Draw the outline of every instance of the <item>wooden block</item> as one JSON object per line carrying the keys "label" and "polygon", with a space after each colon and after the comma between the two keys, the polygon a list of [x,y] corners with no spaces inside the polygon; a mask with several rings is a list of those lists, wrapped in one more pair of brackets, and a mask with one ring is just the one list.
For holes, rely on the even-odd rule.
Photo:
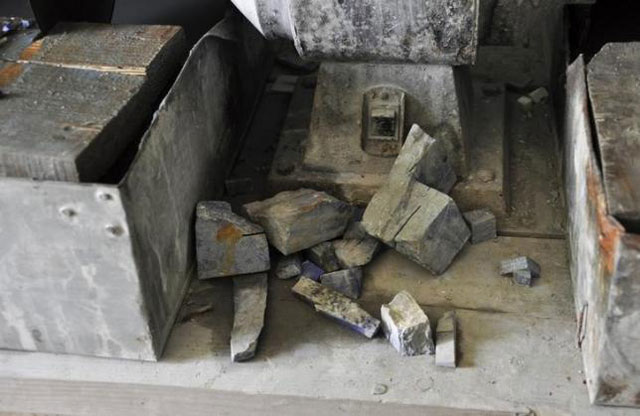
{"label": "wooden block", "polygon": [[635,222],[640,221],[640,150],[640,84],[637,79],[640,68],[640,43],[606,44],[588,65],[588,87],[599,146],[608,208],[610,213],[620,219]]}
{"label": "wooden block", "polygon": [[118,158],[126,147],[141,137],[162,93],[181,65],[185,52],[184,36],[178,27],[117,26],[85,24],[61,25],[52,35],[35,42],[22,51],[17,60],[0,63],[0,87],[6,96],[0,103],[0,176],[27,177],[38,179],[77,182],[99,181]]}

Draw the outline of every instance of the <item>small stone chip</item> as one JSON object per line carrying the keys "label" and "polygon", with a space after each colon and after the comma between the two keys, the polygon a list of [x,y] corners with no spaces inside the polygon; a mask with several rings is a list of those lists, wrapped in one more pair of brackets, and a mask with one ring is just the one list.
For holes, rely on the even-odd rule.
{"label": "small stone chip", "polygon": [[452,368],[456,368],[456,316],[454,311],[448,311],[438,322],[436,333],[436,357],[435,361],[437,366],[447,367]]}
{"label": "small stone chip", "polygon": [[404,356],[409,356],[422,355],[427,353],[434,354],[435,348],[429,318],[411,295],[407,291],[402,291],[396,295],[390,303],[382,305],[381,310],[382,327],[388,340],[399,353]]}
{"label": "small stone chip", "polygon": [[517,271],[523,270],[527,270],[531,272],[533,278],[539,277],[541,272],[541,268],[539,264],[530,258],[525,256],[519,257],[507,260],[501,262],[500,273],[502,276],[513,275]]}
{"label": "small stone chip", "polygon": [[533,109],[534,103],[532,99],[528,96],[521,96],[517,101],[522,111],[526,113],[530,113]]}
{"label": "small stone chip", "polygon": [[238,276],[233,278],[234,308],[234,322],[231,334],[231,357],[232,361],[237,362],[249,360],[255,356],[259,336],[263,328],[267,299],[267,293],[268,277],[266,273],[254,274],[256,275]]}
{"label": "small stone chip", "polygon": [[312,262],[310,261],[304,261],[301,266],[302,266],[302,271],[301,275],[310,279],[317,282],[322,275],[326,273],[324,270]]}
{"label": "small stone chip", "polygon": [[527,286],[531,286],[532,282],[532,274],[530,270],[524,269],[526,270],[518,270],[513,273],[513,277],[515,282],[520,285]]}
{"label": "small stone chip", "polygon": [[294,255],[285,256],[279,259],[277,263],[274,271],[274,275],[279,279],[284,280],[293,278],[298,276],[302,274],[302,262],[301,258],[299,254],[292,254]]}
{"label": "small stone chip", "polygon": [[362,279],[362,268],[357,267],[325,274],[324,274],[319,278],[320,283],[352,299],[358,299],[361,293]]}
{"label": "small stone chip", "polygon": [[490,240],[497,237],[497,228],[495,215],[490,211],[486,209],[480,209],[463,213],[464,218],[471,230],[471,243],[476,244]]}
{"label": "small stone chip", "polygon": [[311,261],[319,266],[328,273],[336,271],[341,269],[340,265],[336,256],[335,250],[333,242],[327,241],[328,242],[323,242],[304,251],[306,257]]}
{"label": "small stone chip", "polygon": [[529,98],[536,104],[538,104],[543,103],[547,101],[549,97],[549,94],[546,88],[542,87],[540,87],[530,93],[529,94]]}

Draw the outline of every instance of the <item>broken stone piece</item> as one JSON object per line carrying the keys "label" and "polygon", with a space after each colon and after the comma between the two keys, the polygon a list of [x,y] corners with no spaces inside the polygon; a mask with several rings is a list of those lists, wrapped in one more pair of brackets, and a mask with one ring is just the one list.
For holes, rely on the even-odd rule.
{"label": "broken stone piece", "polygon": [[362,222],[368,233],[394,248],[399,252],[437,275],[442,274],[465,245],[470,236],[470,232],[455,202],[446,194],[410,179],[393,178],[374,195],[365,212]]}
{"label": "broken stone piece", "polygon": [[267,300],[268,278],[266,273],[244,276],[238,276],[233,279],[234,307],[234,322],[231,334],[231,358],[233,362],[237,362],[249,360],[255,356],[259,336],[264,325],[264,319]]}
{"label": "broken stone piece", "polygon": [[530,113],[533,109],[534,103],[532,99],[528,96],[521,96],[517,101],[522,111],[526,113]]}
{"label": "broken stone piece", "polygon": [[448,311],[438,322],[436,332],[436,356],[435,361],[437,366],[456,368],[456,316],[454,311]]}
{"label": "broken stone piece", "polygon": [[295,191],[288,191],[282,192],[267,200],[254,202],[244,205],[244,209],[250,219],[261,225],[265,229],[269,242],[285,255],[291,254],[314,246],[320,243],[334,239],[342,235],[352,216],[352,209],[349,205],[325,193],[309,189],[302,189]]}
{"label": "broken stone piece", "polygon": [[382,305],[381,312],[382,327],[387,338],[396,350],[403,356],[409,356],[422,355],[427,353],[433,354],[435,350],[429,319],[422,309],[411,295],[407,291],[402,291],[396,295],[390,303]]}
{"label": "broken stone piece", "polygon": [[523,256],[512,259],[506,260],[501,262],[500,274],[504,276],[509,275],[513,275],[517,271],[522,270],[526,270],[531,271],[532,277],[536,278],[540,276],[541,270],[540,265],[536,262],[528,257]]}
{"label": "broken stone piece", "polygon": [[233,213],[226,202],[212,201],[199,203],[196,209],[196,247],[198,271],[198,278],[204,279],[262,272],[270,269],[269,251],[266,235],[261,227]]}
{"label": "broken stone piece", "polygon": [[531,271],[527,269],[523,269],[525,270],[517,270],[513,273],[513,277],[515,282],[520,285],[527,286],[531,286],[533,277]]}
{"label": "broken stone piece", "polygon": [[302,262],[301,258],[299,254],[292,254],[294,255],[285,256],[279,259],[276,265],[274,272],[275,276],[279,279],[284,280],[293,278],[298,276],[302,274]]}
{"label": "broken stone piece", "polygon": [[496,238],[497,234],[496,217],[492,212],[486,209],[480,209],[478,210],[470,211],[463,213],[463,216],[471,230],[471,243],[476,244]]}
{"label": "broken stone piece", "polygon": [[310,261],[303,261],[301,267],[302,265],[302,271],[301,275],[317,282],[324,273],[325,275],[325,270],[324,270],[312,262]]}
{"label": "broken stone piece", "polygon": [[365,266],[372,261],[380,246],[379,241],[370,236],[368,236],[361,240],[350,239],[338,240],[334,242],[335,253],[341,268],[349,268]]}
{"label": "broken stone piece", "polygon": [[308,303],[314,306],[315,310],[335,320],[342,325],[371,339],[377,332],[380,326],[380,322],[365,311],[355,302],[343,295],[329,288],[303,276],[299,280],[292,289],[293,293]]}
{"label": "broken stone piece", "polygon": [[324,274],[319,278],[320,283],[352,299],[358,299],[361,293],[362,279],[362,268],[357,267],[325,274]]}
{"label": "broken stone piece", "polygon": [[316,245],[306,250],[305,249],[305,254],[308,259],[319,266],[328,273],[340,270],[340,265],[336,256],[334,246],[332,242],[327,241]]}
{"label": "broken stone piece", "polygon": [[549,94],[546,88],[542,87],[540,87],[530,93],[529,94],[529,98],[534,102],[532,103],[538,104],[546,102],[549,97]]}
{"label": "broken stone piece", "polygon": [[434,139],[426,133],[415,123],[411,129],[407,137],[400,153],[395,162],[390,174],[390,176],[412,177],[423,184],[436,189],[444,193],[449,193],[457,181],[457,177],[450,162],[446,147],[444,141]]}

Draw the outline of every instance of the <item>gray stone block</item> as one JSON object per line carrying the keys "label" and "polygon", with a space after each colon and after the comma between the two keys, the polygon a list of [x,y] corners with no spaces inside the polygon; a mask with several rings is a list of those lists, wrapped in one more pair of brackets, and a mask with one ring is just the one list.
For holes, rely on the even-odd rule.
{"label": "gray stone block", "polygon": [[387,338],[396,350],[403,356],[409,356],[422,355],[427,353],[432,354],[435,352],[435,348],[429,319],[422,309],[411,295],[407,291],[402,291],[396,295],[390,303],[382,305],[381,312],[382,327]]}
{"label": "gray stone block", "polygon": [[363,224],[368,233],[376,237],[399,252],[437,275],[444,272],[469,239],[470,232],[455,202],[445,194],[411,179],[391,178],[390,182],[377,192],[368,206],[363,218]]}
{"label": "gray stone block", "polygon": [[300,276],[302,273],[302,262],[300,254],[292,254],[294,255],[285,256],[279,259],[277,263],[274,271],[274,275],[279,279],[284,280],[289,279]]}
{"label": "gray stone block", "polygon": [[448,311],[438,322],[436,332],[436,356],[435,361],[437,366],[447,367],[452,368],[456,368],[456,335],[457,325],[455,311]]}
{"label": "gray stone block", "polygon": [[513,273],[513,277],[515,282],[520,285],[527,286],[531,286],[533,277],[531,270],[525,269],[523,270],[518,270],[514,272]]}
{"label": "gray stone block", "polygon": [[445,142],[441,140],[434,139],[426,133],[415,123],[411,129],[405,141],[400,154],[397,158],[391,171],[390,176],[412,177],[421,183],[445,193],[449,193],[457,181],[457,177],[449,160]]}
{"label": "gray stone block", "polygon": [[196,243],[198,270],[198,278],[204,279],[262,272],[270,269],[269,249],[266,236],[262,228],[235,214],[229,208],[227,203],[215,202],[200,202],[196,209]]}
{"label": "gray stone block", "polygon": [[235,277],[233,280],[234,302],[234,322],[231,334],[231,357],[232,361],[236,362],[249,360],[255,356],[259,336],[263,327],[267,301],[268,283],[268,277],[266,273],[252,275]]}
{"label": "gray stone block", "polygon": [[314,246],[322,242],[331,240],[341,236],[344,232],[352,215],[352,210],[351,206],[325,193],[308,189],[302,189],[295,191],[288,191],[282,192],[269,199],[246,204],[244,208],[249,218],[259,224],[265,229],[269,242],[283,254],[288,255]]}
{"label": "gray stone block", "polygon": [[342,270],[330,273],[324,274],[319,279],[320,283],[352,299],[357,299],[360,297],[362,284],[362,269],[358,267]]}
{"label": "gray stone block", "polygon": [[334,247],[333,242],[327,241],[316,245],[306,250],[305,251],[305,256],[311,261],[322,268],[325,272],[330,273],[341,269]]}
{"label": "gray stone block", "polygon": [[315,281],[319,281],[320,277],[327,272],[312,262],[307,260],[307,261],[302,262],[302,271],[301,275]]}
{"label": "gray stone block", "polygon": [[306,277],[302,277],[292,289],[293,293],[298,296],[303,300],[313,305],[316,311],[336,321],[342,325],[367,337],[372,338],[377,333],[380,326],[380,322],[365,311],[355,302],[343,295]]}
{"label": "gray stone block", "polygon": [[500,274],[504,276],[513,275],[516,271],[525,270],[529,270],[534,278],[539,277],[541,272],[541,268],[539,264],[530,258],[525,256],[519,257],[507,260],[501,262],[500,270]]}
{"label": "gray stone block", "polygon": [[476,244],[490,240],[497,237],[497,227],[495,215],[490,211],[486,209],[480,209],[478,210],[470,211],[463,213],[463,216],[469,226],[471,233],[471,243]]}

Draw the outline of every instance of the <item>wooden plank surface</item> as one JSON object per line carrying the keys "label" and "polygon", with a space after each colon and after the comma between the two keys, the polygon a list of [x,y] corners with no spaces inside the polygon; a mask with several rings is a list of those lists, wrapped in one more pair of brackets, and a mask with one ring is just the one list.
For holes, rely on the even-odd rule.
{"label": "wooden plank surface", "polygon": [[130,143],[140,137],[166,84],[177,72],[185,52],[183,34],[179,28],[171,27],[117,26],[79,24],[58,28],[51,37],[33,42],[15,58],[15,51],[5,56],[5,62],[0,61],[0,88],[7,95],[0,102],[0,176],[22,177],[77,182],[99,181]]}
{"label": "wooden plank surface", "polygon": [[611,214],[624,221],[631,221],[637,225],[640,220],[640,50],[640,43],[607,43],[588,65],[588,86],[599,145],[608,209]]}

